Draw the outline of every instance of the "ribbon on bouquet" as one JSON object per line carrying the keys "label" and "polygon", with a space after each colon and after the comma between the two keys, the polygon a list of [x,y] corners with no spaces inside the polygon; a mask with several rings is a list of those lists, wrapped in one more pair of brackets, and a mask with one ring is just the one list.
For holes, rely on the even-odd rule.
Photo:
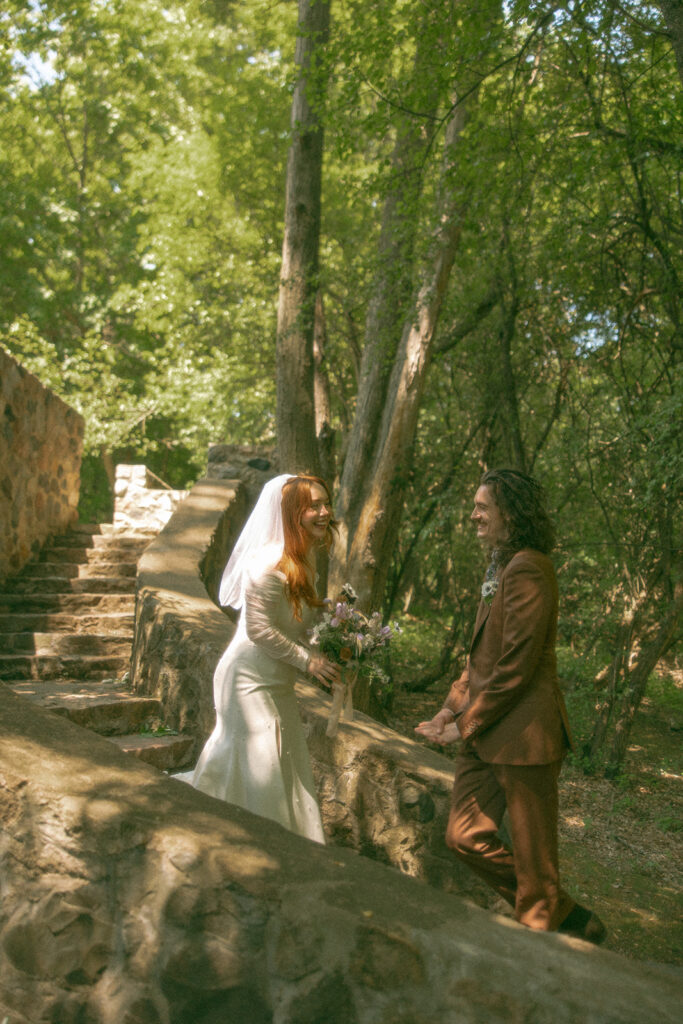
{"label": "ribbon on bouquet", "polygon": [[340,718],[349,721],[353,721],[353,704],[352,699],[353,689],[358,677],[358,667],[351,670],[342,667],[341,672],[342,682],[332,684],[332,705],[326,731],[326,735],[330,737],[336,736]]}

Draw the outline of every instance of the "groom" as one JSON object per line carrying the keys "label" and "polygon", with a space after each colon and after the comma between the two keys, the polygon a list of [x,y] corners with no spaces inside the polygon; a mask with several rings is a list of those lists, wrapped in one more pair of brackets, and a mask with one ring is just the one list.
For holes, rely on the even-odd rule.
{"label": "groom", "polygon": [[[490,560],[482,590],[468,661],[462,676],[453,683],[443,707],[430,722],[421,722],[415,732],[440,745],[463,740],[456,762],[456,773],[446,840],[455,853],[513,906],[516,919],[531,929],[564,932],[598,943],[605,937],[605,927],[596,915],[575,902],[560,886],[558,863],[558,779],[563,757],[572,744],[565,706],[557,681],[555,648],[558,606],[557,582],[549,554],[555,538],[540,485],[529,476],[508,468],[485,472],[476,494],[471,519]],[[503,844],[497,832],[507,808],[512,849]]]}

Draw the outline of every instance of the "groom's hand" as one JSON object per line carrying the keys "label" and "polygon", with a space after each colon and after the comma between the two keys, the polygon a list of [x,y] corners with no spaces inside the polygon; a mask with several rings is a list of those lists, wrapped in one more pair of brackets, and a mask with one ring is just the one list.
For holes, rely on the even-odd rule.
{"label": "groom's hand", "polygon": [[415,732],[429,741],[442,745],[454,742],[461,738],[458,727],[454,721],[453,714],[449,709],[443,708],[429,721],[422,722],[415,728]]}

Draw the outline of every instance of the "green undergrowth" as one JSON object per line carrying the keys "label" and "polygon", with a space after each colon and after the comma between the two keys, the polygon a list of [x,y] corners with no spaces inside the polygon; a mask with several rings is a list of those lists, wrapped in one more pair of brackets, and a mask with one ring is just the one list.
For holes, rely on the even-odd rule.
{"label": "green undergrowth", "polygon": [[[392,671],[396,685],[409,688],[413,682],[423,677],[438,662],[445,635],[444,623],[435,616],[423,617],[408,615],[402,615],[397,617],[402,632],[392,640]],[[463,653],[459,661],[465,661]]]}

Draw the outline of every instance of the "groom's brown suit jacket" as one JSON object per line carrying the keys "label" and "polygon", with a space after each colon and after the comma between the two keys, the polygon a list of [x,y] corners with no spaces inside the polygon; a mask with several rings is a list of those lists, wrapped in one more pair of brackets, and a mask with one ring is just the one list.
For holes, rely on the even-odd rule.
{"label": "groom's brown suit jacket", "polygon": [[467,666],[461,677],[453,683],[445,704],[453,711],[466,746],[474,749],[481,760],[491,763],[514,765],[548,764],[561,759],[572,742],[565,704],[558,684],[555,651],[558,607],[558,593],[555,573],[550,558],[535,550],[523,549],[515,554],[500,575],[498,588],[490,604],[482,600],[479,606]]}

